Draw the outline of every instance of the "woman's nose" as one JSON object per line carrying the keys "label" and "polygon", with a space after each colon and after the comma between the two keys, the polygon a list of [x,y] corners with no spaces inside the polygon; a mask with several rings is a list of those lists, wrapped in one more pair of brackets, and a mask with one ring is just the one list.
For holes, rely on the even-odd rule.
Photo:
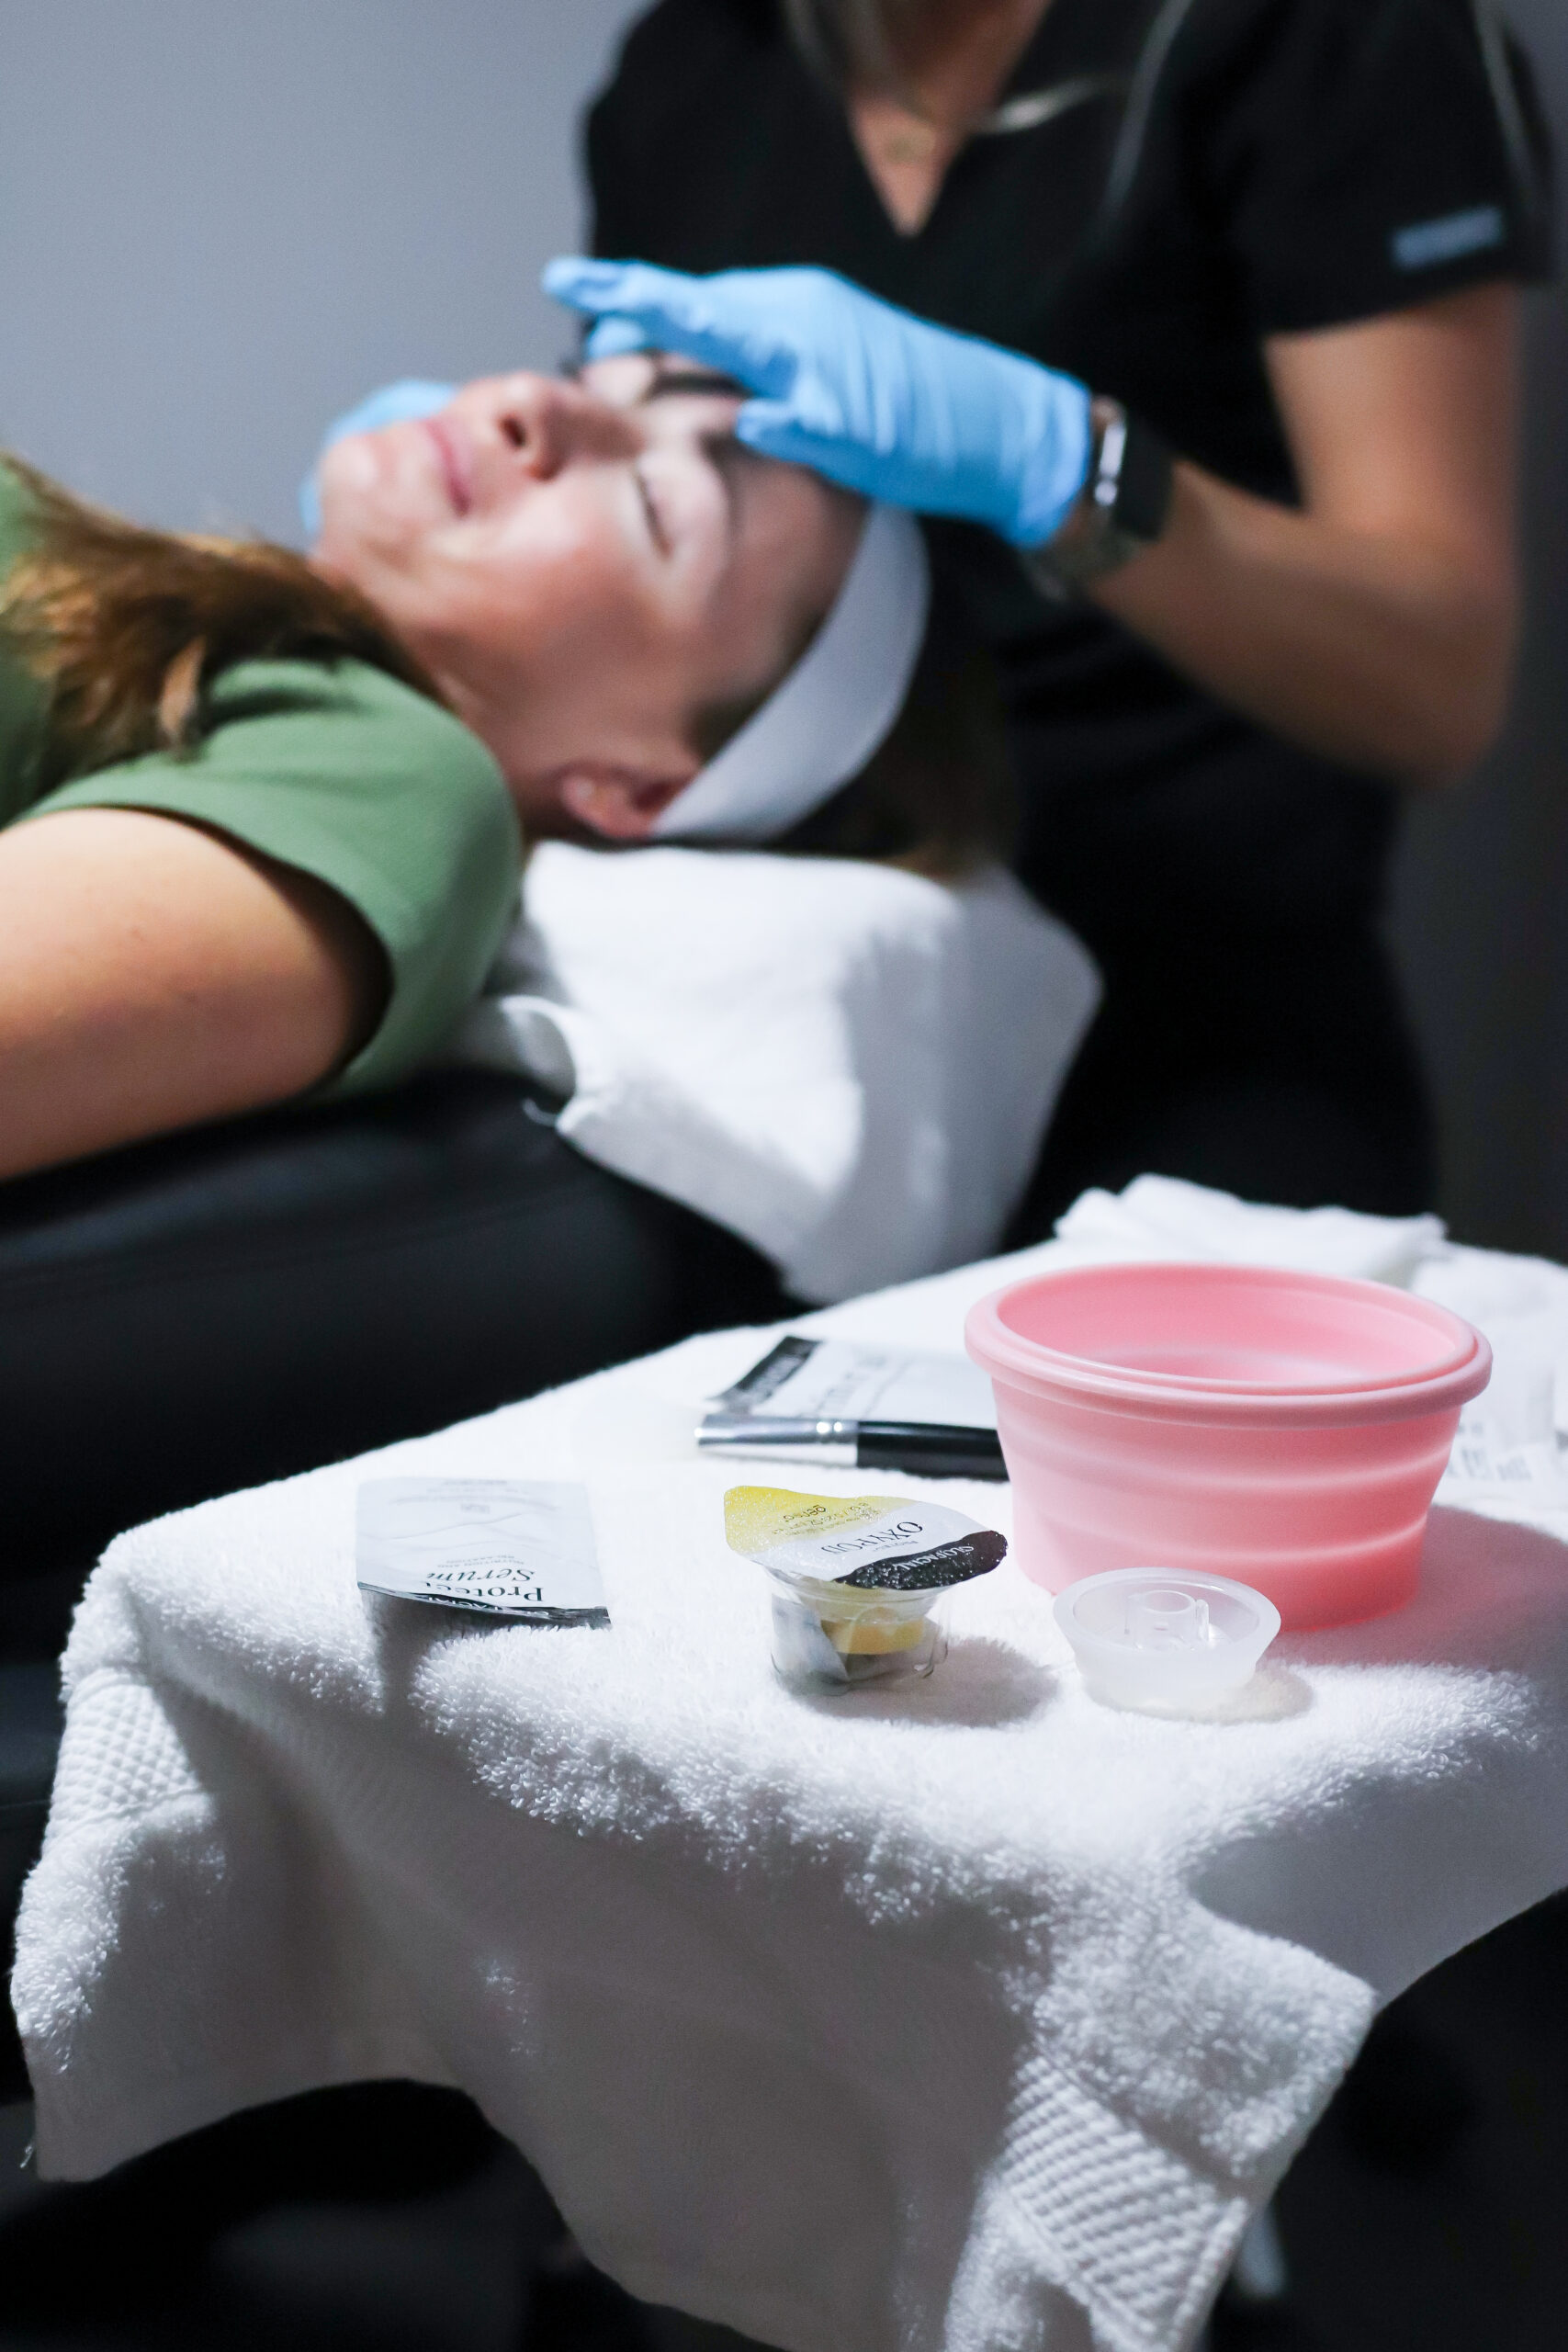
{"label": "woman's nose", "polygon": [[530,473],[541,480],[552,477],[575,459],[627,455],[637,437],[629,421],[606,402],[593,398],[577,385],[548,378],[525,377],[512,379],[496,418],[500,436]]}

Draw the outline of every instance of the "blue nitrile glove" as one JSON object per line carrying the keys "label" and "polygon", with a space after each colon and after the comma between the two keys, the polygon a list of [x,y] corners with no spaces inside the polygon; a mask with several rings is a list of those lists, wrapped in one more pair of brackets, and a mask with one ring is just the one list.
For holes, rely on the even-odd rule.
{"label": "blue nitrile glove", "polygon": [[328,425],[314,463],[299,488],[299,507],[307,537],[313,541],[320,534],[321,519],[316,474],[321,458],[335,442],[355,434],[376,430],[389,424],[423,418],[438,412],[453,399],[457,387],[426,379],[400,379],[376,391]]}
{"label": "blue nitrile glove", "polygon": [[997,346],[920,321],[828,272],[804,266],[689,277],[644,264],[554,260],[543,274],[546,290],[568,306],[600,320],[587,345],[591,357],[642,346],[675,351],[735,378],[756,394],[739,413],[737,437],[762,454],[808,466],[853,491],[903,507],[983,522],[1017,545],[1039,545],[1056,530],[1085,484],[1092,451],[1089,392],[1077,381]]}

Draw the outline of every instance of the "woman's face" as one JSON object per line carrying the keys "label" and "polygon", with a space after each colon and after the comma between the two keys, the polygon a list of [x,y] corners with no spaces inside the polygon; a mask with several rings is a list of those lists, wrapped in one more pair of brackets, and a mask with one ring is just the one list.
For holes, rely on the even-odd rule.
{"label": "woman's face", "polygon": [[326,453],[320,470],[322,525],[313,560],[367,594],[497,756],[534,831],[581,825],[630,838],[640,834],[702,764],[693,730],[699,713],[765,694],[788,667],[838,591],[859,536],[861,504],[805,470],[752,456],[729,436],[737,398],[679,363],[639,356],[595,364],[576,382],[523,373],[470,383],[437,416],[344,439]]}

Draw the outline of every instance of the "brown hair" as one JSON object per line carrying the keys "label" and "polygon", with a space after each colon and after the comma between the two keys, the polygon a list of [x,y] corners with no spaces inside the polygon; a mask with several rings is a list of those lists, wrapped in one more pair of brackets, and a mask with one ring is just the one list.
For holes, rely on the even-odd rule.
{"label": "brown hair", "polygon": [[438,702],[441,693],[359,592],[324,578],[294,551],[264,541],[164,533],[139,526],[83,503],[25,464],[8,456],[4,461],[25,486],[31,510],[30,544],[0,587],[0,628],[51,696],[45,787],[154,751],[193,749],[203,734],[206,690],[220,671],[246,659],[303,658],[328,664],[347,659],[369,663]]}

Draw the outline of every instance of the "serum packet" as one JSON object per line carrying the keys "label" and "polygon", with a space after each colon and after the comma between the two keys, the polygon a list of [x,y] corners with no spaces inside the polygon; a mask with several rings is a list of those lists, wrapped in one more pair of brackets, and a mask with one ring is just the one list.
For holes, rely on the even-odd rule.
{"label": "serum packet", "polygon": [[394,1477],[362,1482],[357,1494],[356,1579],[361,1589],[472,1610],[542,1625],[609,1624],[585,1488],[579,1484],[465,1478]]}

